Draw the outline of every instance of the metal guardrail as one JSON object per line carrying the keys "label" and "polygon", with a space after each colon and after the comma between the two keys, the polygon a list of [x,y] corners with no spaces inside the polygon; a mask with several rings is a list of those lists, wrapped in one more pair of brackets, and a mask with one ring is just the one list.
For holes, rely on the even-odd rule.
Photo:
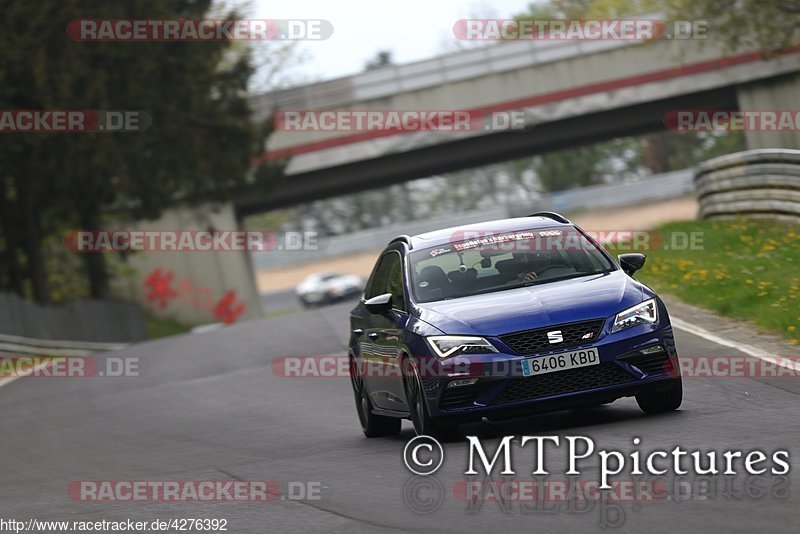
{"label": "metal guardrail", "polygon": [[509,217],[506,208],[490,209],[468,214],[462,213],[445,217],[400,223],[338,236],[319,239],[317,250],[269,252],[252,253],[252,258],[255,270],[264,270],[299,264],[356,253],[379,250],[385,247],[391,239],[401,234],[415,235],[444,228]]}
{"label": "metal guardrail", "polygon": [[64,340],[46,340],[0,334],[0,354],[23,354],[45,356],[80,356],[96,352],[102,352],[122,349],[128,345],[127,343],[114,343],[80,342]]}
{"label": "metal guardrail", "polygon": [[25,340],[33,340],[41,347],[72,349],[79,345],[81,350],[95,344],[114,344],[145,340],[147,336],[144,318],[140,307],[136,304],[116,301],[78,300],[59,306],[54,305],[44,306],[29,302],[17,295],[0,293],[0,343],[6,342],[25,346]]}
{"label": "metal guardrail", "polygon": [[[691,168],[652,176],[634,181],[615,184],[608,184],[592,186],[554,193],[544,196],[533,205],[534,210],[549,210],[559,212],[568,212],[583,209],[593,209],[608,208],[631,205],[642,202],[672,198],[689,194],[694,191],[693,174]],[[520,216],[530,212],[532,206],[514,207],[511,211],[514,216]]]}
{"label": "metal guardrail", "polygon": [[317,250],[269,252],[252,253],[252,259],[255,270],[266,270],[305,263],[349,254],[379,250],[386,246],[391,239],[402,234],[414,235],[440,229],[485,221],[526,215],[534,211],[546,210],[562,212],[568,212],[586,208],[594,209],[630,205],[648,201],[679,197],[694,192],[692,169],[688,169],[653,176],[633,182],[593,186],[545,195],[527,205],[518,205],[458,214],[419,221],[403,222],[387,226],[319,240]]}
{"label": "metal guardrail", "polygon": [[705,218],[733,218],[741,216],[756,218],[774,218],[800,221],[800,150],[780,149],[758,149],[722,156],[702,163],[695,172],[695,181],[700,207],[700,217]]}

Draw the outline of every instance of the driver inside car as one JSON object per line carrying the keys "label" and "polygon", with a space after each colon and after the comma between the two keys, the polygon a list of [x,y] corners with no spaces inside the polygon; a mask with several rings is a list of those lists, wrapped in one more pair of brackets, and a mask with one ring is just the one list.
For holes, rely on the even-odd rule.
{"label": "driver inside car", "polygon": [[549,253],[532,253],[520,254],[522,261],[522,270],[517,276],[517,280],[523,282],[529,282],[537,279],[540,273],[553,263],[553,258]]}

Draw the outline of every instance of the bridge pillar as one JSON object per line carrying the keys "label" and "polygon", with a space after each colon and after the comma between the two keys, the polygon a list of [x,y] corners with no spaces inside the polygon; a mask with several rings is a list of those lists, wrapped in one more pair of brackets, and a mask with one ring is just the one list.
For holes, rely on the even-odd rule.
{"label": "bridge pillar", "polygon": [[[775,78],[741,86],[737,91],[739,110],[800,110],[800,76],[795,74],[779,78]],[[775,132],[753,131],[746,132],[747,147],[751,149],[774,148],[800,149],[800,130]]]}
{"label": "bridge pillar", "polygon": [[[190,324],[200,324],[216,322],[231,323],[261,317],[262,310],[248,251],[154,251],[133,253],[128,256],[127,264],[131,270],[115,280],[115,292],[142,303],[151,313]],[[240,230],[233,206],[229,203],[218,206],[179,207],[165,211],[160,219],[153,221],[142,221],[125,226],[124,230],[169,231],[223,231]]]}

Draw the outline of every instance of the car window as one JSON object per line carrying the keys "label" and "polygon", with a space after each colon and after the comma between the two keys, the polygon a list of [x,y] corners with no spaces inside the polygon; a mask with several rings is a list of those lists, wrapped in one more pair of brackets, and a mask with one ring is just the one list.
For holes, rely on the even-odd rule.
{"label": "car window", "polygon": [[544,228],[495,234],[412,252],[409,259],[412,294],[417,302],[427,302],[550,282],[606,272],[615,269],[604,254],[575,227]]}
{"label": "car window", "polygon": [[365,298],[367,299],[389,292],[387,291],[388,283],[389,271],[391,267],[391,254],[384,254],[379,260],[367,284],[365,292]]}
{"label": "car window", "polygon": [[390,261],[391,265],[388,278],[387,292],[392,293],[392,307],[401,311],[405,311],[405,303],[403,287],[402,265],[400,257],[397,253],[388,254],[392,258]]}
{"label": "car window", "polygon": [[391,293],[392,297],[393,307],[398,310],[405,311],[405,303],[403,286],[402,265],[401,259],[399,253],[393,251],[385,254],[381,257],[368,282],[365,292],[365,298],[368,299],[386,293]]}

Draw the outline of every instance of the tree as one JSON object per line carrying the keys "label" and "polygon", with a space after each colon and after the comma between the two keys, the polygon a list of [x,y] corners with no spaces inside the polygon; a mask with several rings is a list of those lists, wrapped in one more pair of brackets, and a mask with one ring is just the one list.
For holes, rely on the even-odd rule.
{"label": "tree", "polygon": [[[201,19],[208,14],[212,0],[144,0],[128,3],[97,2],[88,0],[44,0],[35,3],[13,2],[4,9],[4,27],[0,34],[0,108],[12,109],[142,110],[153,122],[146,130],[133,133],[82,133],[14,134],[13,142],[0,145],[1,176],[4,180],[3,203],[12,205],[12,214],[21,224],[24,253],[33,296],[39,303],[48,301],[44,260],[41,251],[42,237],[57,226],[67,224],[86,229],[97,229],[108,215],[129,219],[154,218],[178,201],[193,203],[225,200],[236,187],[272,182],[280,172],[264,162],[255,172],[249,172],[252,155],[263,153],[263,140],[269,129],[252,126],[245,92],[253,72],[248,49],[233,50],[230,42],[72,42],[64,32],[69,21],[89,13],[99,19]],[[103,254],[85,254],[84,259],[92,297],[108,296],[108,277]],[[11,229],[2,220],[7,257],[18,256]]]}
{"label": "tree", "polygon": [[392,52],[387,50],[383,50],[377,52],[373,59],[367,61],[364,68],[365,71],[375,70],[381,68],[392,65],[393,63],[392,56]]}
{"label": "tree", "polygon": [[732,50],[748,47],[756,47],[768,53],[788,48],[800,43],[800,0],[580,0],[550,0],[548,1],[531,3],[526,13],[522,14],[516,18],[532,18],[596,19],[619,18],[649,13],[664,12],[666,20],[699,21],[709,21],[709,38],[719,40]]}
{"label": "tree", "polygon": [[795,46],[800,44],[800,0],[667,0],[667,18],[675,20],[709,20],[709,38],[721,40],[729,50],[753,47],[763,50],[766,55]]}

